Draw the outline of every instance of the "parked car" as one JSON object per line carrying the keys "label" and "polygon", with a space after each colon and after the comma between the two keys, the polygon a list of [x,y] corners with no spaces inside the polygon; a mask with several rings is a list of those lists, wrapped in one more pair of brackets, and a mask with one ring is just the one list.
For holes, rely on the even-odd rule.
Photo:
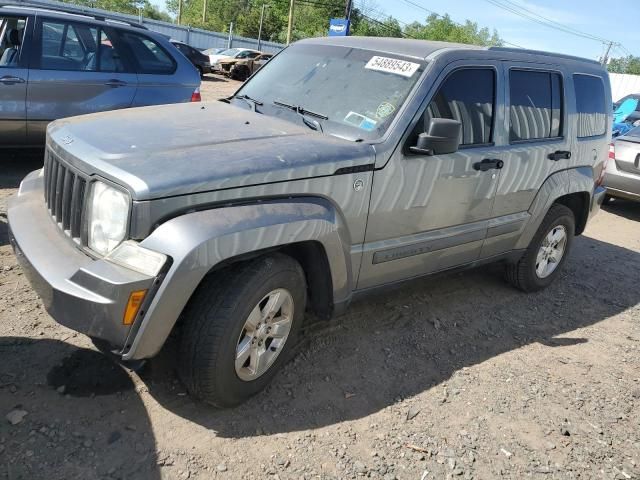
{"label": "parked car", "polygon": [[0,10],[0,147],[40,146],[44,144],[46,127],[52,120],[101,111],[156,104],[187,102],[199,98],[200,80],[195,69],[163,36],[140,27],[89,16],[70,7],[62,11],[32,7],[2,6]]}
{"label": "parked car", "polygon": [[228,75],[233,79],[244,81],[265,65],[273,56],[273,54],[269,54],[263,53],[254,58],[239,59],[235,59],[228,61],[222,60],[219,62],[223,71],[228,71]]}
{"label": "parked car", "polygon": [[171,43],[183,54],[191,61],[198,71],[201,77],[207,73],[211,73],[211,65],[209,60],[209,56],[190,46],[184,43],[180,42],[176,40],[171,40]]}
{"label": "parked car", "polygon": [[635,126],[640,125],[640,95],[628,95],[613,104],[614,113],[613,118],[613,127],[612,136],[615,137],[626,134],[628,132]]}
{"label": "parked car", "polygon": [[227,70],[223,69],[220,62],[223,61],[227,61],[237,59],[247,59],[254,58],[260,55],[262,53],[254,49],[237,48],[231,48],[222,51],[216,54],[209,55],[212,71],[216,73],[224,73],[229,71],[230,65],[229,63],[225,63]]}
{"label": "parked car", "polygon": [[94,338],[97,344],[128,362],[154,357],[173,331],[181,342],[176,359],[181,378],[191,394],[217,406],[234,406],[264,388],[291,354],[305,321],[341,314],[354,299],[423,275],[492,262],[504,262],[507,281],[527,293],[549,287],[563,269],[574,241],[598,209],[606,191],[601,185],[611,132],[611,93],[608,74],[597,62],[564,55],[505,48],[490,48],[417,40],[352,37],[328,37],[297,42],[272,59],[225,103],[152,107],[61,120],[49,126],[44,168],[28,175],[8,207],[10,239],[19,260],[48,311],[58,322]]}
{"label": "parked car", "polygon": [[611,198],[620,198],[637,201],[640,201],[640,127],[635,127],[624,135],[617,138],[610,146],[609,161],[607,162],[604,183],[607,193],[606,202]]}

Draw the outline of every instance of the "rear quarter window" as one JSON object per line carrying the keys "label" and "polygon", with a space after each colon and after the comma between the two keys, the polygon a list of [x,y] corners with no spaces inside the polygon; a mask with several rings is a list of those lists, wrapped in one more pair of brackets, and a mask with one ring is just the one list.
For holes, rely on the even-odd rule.
{"label": "rear quarter window", "polygon": [[157,42],[149,37],[132,32],[125,31],[121,33],[122,39],[128,46],[136,62],[138,73],[143,74],[160,74],[169,75],[174,73],[177,67],[175,61],[167,51]]}
{"label": "rear quarter window", "polygon": [[574,74],[573,78],[575,90],[578,138],[584,138],[602,135],[607,131],[607,108],[605,100],[605,95],[604,84],[601,78],[594,76],[582,74]]}

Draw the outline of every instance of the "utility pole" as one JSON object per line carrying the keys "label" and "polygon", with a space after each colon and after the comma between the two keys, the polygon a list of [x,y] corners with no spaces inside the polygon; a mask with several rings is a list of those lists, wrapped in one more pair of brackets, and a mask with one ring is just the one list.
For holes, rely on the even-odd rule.
{"label": "utility pole", "polygon": [[177,24],[179,25],[181,24],[182,16],[182,0],[178,0],[178,9]]}
{"label": "utility pole", "polygon": [[291,43],[292,32],[293,28],[294,6],[295,0],[290,0],[289,17],[288,21],[287,40],[287,44]]}
{"label": "utility pole", "polygon": [[265,10],[268,6],[267,4],[263,4],[262,7],[260,21],[258,39],[258,49],[260,52],[261,48],[261,40],[263,25],[264,18],[265,14]]}
{"label": "utility pole", "polygon": [[345,17],[348,20],[350,20],[353,4],[353,0],[346,0]]}
{"label": "utility pole", "polygon": [[610,52],[614,45],[616,46],[620,44],[615,43],[617,42],[610,41],[608,44],[607,48],[602,58],[601,63],[604,66],[606,66],[608,62]]}
{"label": "utility pole", "polygon": [[203,0],[203,15],[202,20],[203,18],[203,24],[206,23],[206,19],[207,5],[207,0]]}
{"label": "utility pole", "polygon": [[227,48],[232,48],[233,40],[233,29],[234,25],[232,21],[230,24],[229,31],[228,43]]}

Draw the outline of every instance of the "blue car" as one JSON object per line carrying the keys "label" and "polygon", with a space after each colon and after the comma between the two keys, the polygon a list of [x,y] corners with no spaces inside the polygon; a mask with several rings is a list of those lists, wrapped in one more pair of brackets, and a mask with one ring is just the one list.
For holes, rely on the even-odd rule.
{"label": "blue car", "polygon": [[632,94],[624,97],[613,105],[614,112],[612,134],[613,137],[624,135],[631,130],[640,119],[640,94]]}

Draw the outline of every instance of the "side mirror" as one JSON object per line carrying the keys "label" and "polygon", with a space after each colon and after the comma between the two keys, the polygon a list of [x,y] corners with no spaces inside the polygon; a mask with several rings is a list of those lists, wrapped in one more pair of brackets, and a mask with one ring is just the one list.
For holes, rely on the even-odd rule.
{"label": "side mirror", "polygon": [[459,140],[461,129],[461,123],[456,120],[441,118],[431,118],[429,125],[428,132],[419,134],[416,146],[410,146],[410,152],[421,155],[437,155],[455,153],[459,147]]}

